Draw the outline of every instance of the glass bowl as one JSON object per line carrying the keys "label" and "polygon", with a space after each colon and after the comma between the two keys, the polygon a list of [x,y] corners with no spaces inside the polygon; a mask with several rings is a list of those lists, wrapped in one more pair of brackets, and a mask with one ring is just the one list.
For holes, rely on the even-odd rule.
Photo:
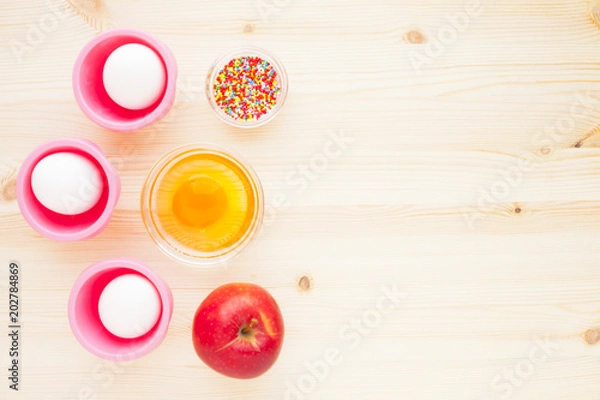
{"label": "glass bowl", "polygon": [[[279,60],[273,55],[267,51],[257,47],[241,47],[228,52],[214,62],[210,68],[206,80],[206,93],[211,106],[219,118],[230,125],[241,128],[251,128],[261,126],[272,120],[279,113],[285,102],[288,90],[288,78],[285,69]],[[280,91],[276,98],[275,104],[271,107],[269,111],[257,118],[251,119],[243,119],[235,118],[224,110],[219,104],[216,98],[215,83],[218,76],[226,65],[230,62],[241,57],[258,57],[272,66],[278,78],[279,89]]]}
{"label": "glass bowl", "polygon": [[[162,251],[177,261],[198,266],[210,266],[227,261],[245,249],[256,235],[262,223],[264,212],[264,198],[263,191],[259,178],[252,168],[237,155],[211,144],[183,146],[167,154],[158,161],[149,174],[142,190],[141,208],[144,224],[151,237]],[[222,176],[233,176],[239,183],[244,185],[242,190],[222,191],[220,199],[224,199],[225,215],[242,215],[243,220],[235,223],[240,225],[235,232],[227,232],[224,236],[207,237],[215,225],[214,221],[202,221],[208,224],[201,227],[184,224],[177,214],[176,201],[179,192],[172,181],[181,182],[180,188],[190,182],[191,186],[199,179],[209,179],[219,191],[230,183]],[[193,208],[190,215],[197,219],[204,218],[201,213],[206,211]],[[206,162],[213,166],[210,171],[199,169],[199,165],[206,165]],[[178,174],[187,168],[194,171],[176,178]],[[229,225],[221,222],[219,233]],[[209,250],[200,247],[216,247]],[[214,172],[213,178],[207,176]],[[201,240],[204,234],[205,240]]]}

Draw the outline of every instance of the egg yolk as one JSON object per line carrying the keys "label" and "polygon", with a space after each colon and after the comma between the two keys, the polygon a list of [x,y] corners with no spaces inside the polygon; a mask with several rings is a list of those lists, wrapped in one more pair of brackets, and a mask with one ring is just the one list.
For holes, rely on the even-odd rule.
{"label": "egg yolk", "polygon": [[192,176],[177,189],[173,201],[173,211],[176,217],[184,224],[191,227],[205,227],[219,220],[227,209],[227,196],[223,188],[219,183],[207,176]]}

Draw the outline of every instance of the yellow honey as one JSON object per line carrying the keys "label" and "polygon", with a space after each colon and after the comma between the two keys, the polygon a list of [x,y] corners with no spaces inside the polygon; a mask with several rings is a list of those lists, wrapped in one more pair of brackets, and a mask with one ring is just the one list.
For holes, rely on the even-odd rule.
{"label": "yellow honey", "polygon": [[192,251],[209,253],[220,252],[234,246],[246,236],[256,218],[257,199],[255,183],[251,181],[248,172],[236,161],[221,154],[208,152],[199,152],[180,159],[165,170],[161,179],[156,182],[154,200],[155,213],[163,232]]}

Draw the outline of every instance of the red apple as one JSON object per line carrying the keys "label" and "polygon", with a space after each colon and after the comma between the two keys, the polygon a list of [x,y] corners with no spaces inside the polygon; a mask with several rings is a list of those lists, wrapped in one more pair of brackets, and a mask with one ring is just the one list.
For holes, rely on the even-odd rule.
{"label": "red apple", "polygon": [[283,343],[284,331],[283,319],[279,307],[271,295],[262,287],[248,283],[230,283],[215,289],[199,306],[194,317],[193,332],[194,349],[202,361],[217,372],[233,378],[248,379],[258,377],[270,369],[277,359]]}

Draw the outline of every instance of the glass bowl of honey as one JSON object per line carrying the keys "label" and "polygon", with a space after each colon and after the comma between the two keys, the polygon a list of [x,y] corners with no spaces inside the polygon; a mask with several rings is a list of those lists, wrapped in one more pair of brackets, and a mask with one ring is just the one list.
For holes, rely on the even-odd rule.
{"label": "glass bowl of honey", "polygon": [[162,251],[178,261],[199,266],[209,266],[226,261],[240,253],[255,237],[262,223],[264,212],[264,197],[262,187],[258,177],[252,168],[237,155],[213,145],[190,145],[172,151],[159,160],[150,172],[142,190],[141,205],[143,221],[151,237]]}

